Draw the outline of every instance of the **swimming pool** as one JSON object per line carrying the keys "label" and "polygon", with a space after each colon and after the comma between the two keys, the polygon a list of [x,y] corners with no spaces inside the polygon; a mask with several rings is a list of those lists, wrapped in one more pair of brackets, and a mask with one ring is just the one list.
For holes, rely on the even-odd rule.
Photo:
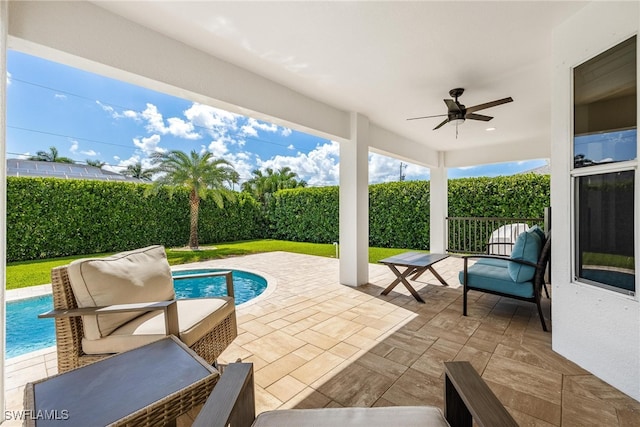
{"label": "swimming pool", "polygon": [[[6,303],[6,358],[14,357],[48,347],[56,345],[54,319],[38,319],[37,315],[52,309],[52,295],[45,295]],[[177,298],[196,298],[226,295],[226,283],[224,277],[206,277],[180,280],[173,282]],[[235,299],[236,305],[246,302],[260,295],[267,288],[267,281],[260,275],[240,270],[229,270],[233,272]],[[192,269],[172,272],[173,277],[188,274],[198,274],[219,271],[224,269]]]}

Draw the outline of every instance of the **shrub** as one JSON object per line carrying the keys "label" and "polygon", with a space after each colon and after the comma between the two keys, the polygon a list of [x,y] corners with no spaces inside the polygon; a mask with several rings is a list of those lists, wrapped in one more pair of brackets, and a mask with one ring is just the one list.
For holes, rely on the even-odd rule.
{"label": "shrub", "polygon": [[[13,261],[125,250],[152,244],[162,244],[168,246],[186,245],[189,237],[189,207],[187,191],[177,191],[171,198],[163,189],[156,195],[146,197],[144,193],[149,184],[144,184],[82,180],[63,180],[55,178],[25,178],[9,177],[7,181],[7,261]],[[226,240],[264,238],[264,224],[258,203],[243,195],[238,195],[236,202],[226,202],[224,210],[217,208],[214,203],[205,200],[201,206],[200,229],[202,243],[217,242],[221,236]]]}

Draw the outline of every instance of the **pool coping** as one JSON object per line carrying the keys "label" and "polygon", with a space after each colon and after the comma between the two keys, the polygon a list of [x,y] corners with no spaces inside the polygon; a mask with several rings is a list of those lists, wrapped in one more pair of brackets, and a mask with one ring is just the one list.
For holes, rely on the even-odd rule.
{"label": "pool coping", "polygon": [[5,290],[5,302],[10,302],[25,299],[52,294],[51,284],[45,284],[41,285],[31,286],[28,287],[8,290]]}

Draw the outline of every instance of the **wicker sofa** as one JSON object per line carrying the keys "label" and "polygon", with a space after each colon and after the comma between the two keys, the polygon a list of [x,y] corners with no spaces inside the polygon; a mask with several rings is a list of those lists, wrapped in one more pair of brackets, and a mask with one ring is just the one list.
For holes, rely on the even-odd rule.
{"label": "wicker sofa", "polygon": [[[54,310],[39,316],[55,318],[58,362],[58,369],[60,373],[91,363],[113,354],[123,352],[163,338],[168,335],[176,336],[209,363],[213,363],[237,335],[237,328],[232,281],[228,283],[228,297],[176,300],[171,273],[164,248],[157,245],[117,254],[109,257],[77,260],[66,266],[54,268],[51,273]],[[218,275],[232,276],[230,272],[219,272]]]}
{"label": "wicker sofa", "polygon": [[517,427],[518,424],[469,362],[465,361],[444,362],[444,411],[432,406],[350,407],[306,409],[281,409],[263,412],[256,417],[255,394],[253,374],[253,365],[249,363],[235,363],[229,364],[194,422],[192,427],[272,427],[295,426],[331,427],[338,426],[367,427],[399,426],[408,427]]}

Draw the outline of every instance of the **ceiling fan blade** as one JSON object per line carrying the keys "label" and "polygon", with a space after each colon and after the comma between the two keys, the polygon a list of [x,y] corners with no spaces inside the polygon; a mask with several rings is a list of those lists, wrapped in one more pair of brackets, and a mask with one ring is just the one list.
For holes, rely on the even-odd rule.
{"label": "ceiling fan blade", "polygon": [[451,99],[444,99],[443,101],[445,102],[448,108],[449,113],[454,112],[460,113],[461,111],[460,107],[459,106],[456,102]]}
{"label": "ceiling fan blade", "polygon": [[450,120],[448,118],[446,119],[433,129],[433,130],[437,130],[438,129],[444,125]]}
{"label": "ceiling fan blade", "polygon": [[494,107],[503,104],[508,103],[513,101],[514,100],[511,97],[505,98],[498,100],[466,108],[467,113],[470,113],[484,109]]}
{"label": "ceiling fan blade", "polygon": [[468,113],[465,115],[465,119],[470,119],[484,121],[489,121],[494,117],[489,116],[472,113]]}
{"label": "ceiling fan blade", "polygon": [[436,115],[426,116],[410,118],[409,118],[405,120],[415,120],[428,118],[443,117],[448,115],[446,114],[439,114],[441,115]]}

